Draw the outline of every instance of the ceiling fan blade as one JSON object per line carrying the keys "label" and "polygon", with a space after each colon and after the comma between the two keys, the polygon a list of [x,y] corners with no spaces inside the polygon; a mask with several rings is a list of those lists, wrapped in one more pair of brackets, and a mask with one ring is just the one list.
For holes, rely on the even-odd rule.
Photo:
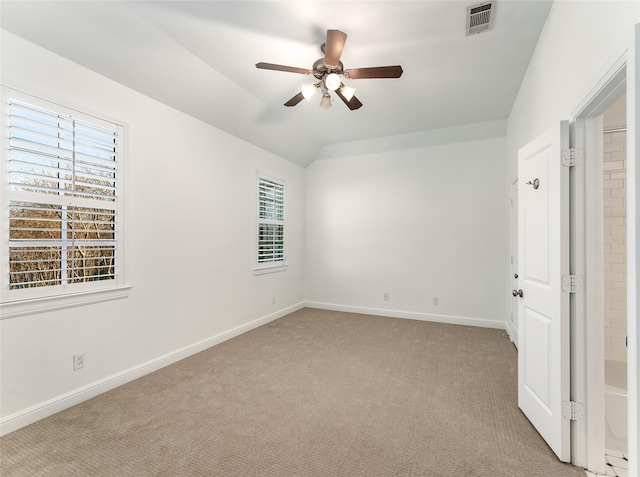
{"label": "ceiling fan blade", "polygon": [[344,77],[351,79],[383,78],[398,78],[402,75],[403,71],[400,65],[394,66],[386,66],[376,67],[360,68],[348,69],[344,71]]}
{"label": "ceiling fan blade", "polygon": [[269,63],[259,62],[255,66],[260,69],[274,70],[279,71],[295,73],[303,74],[305,75],[314,73],[311,70],[307,69],[287,66]]}
{"label": "ceiling fan blade", "polygon": [[334,91],[337,95],[347,106],[350,110],[354,110],[358,109],[364,105],[354,96],[349,100],[346,99],[339,89],[337,89]]}
{"label": "ceiling fan blade", "polygon": [[300,92],[294,96],[284,104],[285,106],[290,107],[297,105],[304,97],[302,93],[303,92]]}
{"label": "ceiling fan blade", "polygon": [[327,30],[327,36],[325,46],[325,58],[324,62],[326,66],[334,67],[339,66],[340,58],[348,35],[338,30]]}

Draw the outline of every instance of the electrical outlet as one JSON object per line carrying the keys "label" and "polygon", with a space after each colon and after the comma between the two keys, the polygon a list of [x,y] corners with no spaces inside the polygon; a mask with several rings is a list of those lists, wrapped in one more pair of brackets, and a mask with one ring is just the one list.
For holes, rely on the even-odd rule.
{"label": "electrical outlet", "polygon": [[439,305],[439,297],[434,297],[433,300],[433,305]]}
{"label": "electrical outlet", "polygon": [[78,370],[84,367],[85,363],[85,357],[84,353],[80,353],[73,356],[73,368],[74,370]]}
{"label": "electrical outlet", "polygon": [[389,301],[389,293],[387,292],[385,292],[383,296],[383,300],[385,301]]}
{"label": "electrical outlet", "polygon": [[275,304],[276,302],[276,297],[274,296],[272,296],[272,304]]}

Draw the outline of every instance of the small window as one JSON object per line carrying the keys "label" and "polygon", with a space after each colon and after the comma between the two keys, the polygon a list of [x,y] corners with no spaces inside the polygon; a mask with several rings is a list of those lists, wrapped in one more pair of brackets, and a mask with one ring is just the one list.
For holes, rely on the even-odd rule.
{"label": "small window", "polygon": [[8,233],[3,233],[2,269],[8,271],[1,275],[3,301],[59,295],[115,287],[121,282],[120,235],[122,227],[121,210],[120,126],[34,98],[25,100],[9,98],[7,179],[4,183],[2,214],[8,224]]}
{"label": "small window", "polygon": [[285,183],[279,180],[262,176],[258,176],[258,212],[257,235],[257,260],[259,268],[275,267],[284,265],[285,259]]}

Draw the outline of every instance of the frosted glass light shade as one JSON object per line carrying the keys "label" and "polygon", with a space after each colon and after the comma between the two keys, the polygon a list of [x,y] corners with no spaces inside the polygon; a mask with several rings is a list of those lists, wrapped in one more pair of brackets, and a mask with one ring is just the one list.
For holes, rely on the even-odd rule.
{"label": "frosted glass light shade", "polygon": [[301,87],[301,91],[303,95],[306,100],[310,100],[317,90],[317,88],[314,83],[306,85],[305,85]]}
{"label": "frosted glass light shade", "polygon": [[355,92],[355,88],[349,87],[350,86],[343,85],[340,91],[347,101],[350,101],[353,97]]}
{"label": "frosted glass light shade", "polygon": [[325,84],[327,88],[331,91],[334,91],[340,86],[341,82],[340,77],[335,73],[331,73],[325,77]]}
{"label": "frosted glass light shade", "polygon": [[327,109],[331,108],[332,104],[331,103],[331,98],[328,92],[324,93],[321,101],[320,104],[321,109]]}

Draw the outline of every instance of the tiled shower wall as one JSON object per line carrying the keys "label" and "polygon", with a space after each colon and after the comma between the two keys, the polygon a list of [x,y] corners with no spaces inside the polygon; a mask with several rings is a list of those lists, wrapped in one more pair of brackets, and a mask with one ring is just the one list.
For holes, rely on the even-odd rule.
{"label": "tiled shower wall", "polygon": [[604,214],[604,276],[605,282],[604,307],[605,329],[605,359],[626,360],[625,338],[626,334],[626,258],[626,223],[626,131],[622,130],[604,131],[604,160],[603,164]]}

